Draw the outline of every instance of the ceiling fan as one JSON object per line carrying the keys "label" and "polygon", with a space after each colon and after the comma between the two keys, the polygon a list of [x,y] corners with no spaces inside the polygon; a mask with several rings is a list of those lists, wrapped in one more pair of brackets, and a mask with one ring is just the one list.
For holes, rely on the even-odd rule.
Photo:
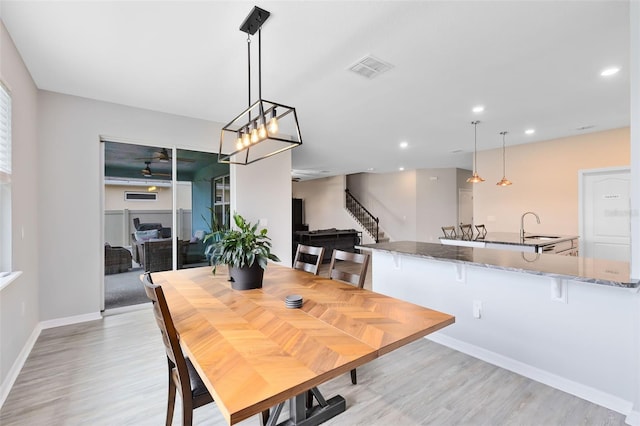
{"label": "ceiling fan", "polygon": [[[167,148],[162,148],[158,151],[155,151],[149,159],[149,157],[141,158],[137,158],[137,160],[143,160],[151,162],[159,162],[166,163],[171,162],[170,154]],[[177,161],[180,162],[191,163],[196,160],[183,158],[178,158]]]}
{"label": "ceiling fan", "polygon": [[141,170],[143,176],[147,177],[158,176],[169,177],[173,176],[171,174],[154,172],[151,171],[150,166],[151,162],[149,161],[145,161],[146,166],[145,168]]}

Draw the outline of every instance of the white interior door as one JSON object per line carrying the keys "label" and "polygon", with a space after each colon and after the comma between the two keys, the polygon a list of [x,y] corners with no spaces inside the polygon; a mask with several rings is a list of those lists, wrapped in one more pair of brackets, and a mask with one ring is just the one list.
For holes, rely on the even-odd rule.
{"label": "white interior door", "polygon": [[581,216],[580,243],[580,256],[601,259],[630,261],[630,168],[617,168],[604,170],[583,171],[580,176],[581,184],[581,201],[580,212]]}

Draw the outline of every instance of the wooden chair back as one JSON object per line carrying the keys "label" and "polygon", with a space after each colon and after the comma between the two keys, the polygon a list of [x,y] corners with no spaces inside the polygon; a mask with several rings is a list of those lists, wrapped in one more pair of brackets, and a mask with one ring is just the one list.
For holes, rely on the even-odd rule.
{"label": "wooden chair back", "polygon": [[478,224],[480,225],[475,225],[475,227],[478,233],[479,238],[483,238],[485,237],[487,233],[486,228],[484,224]]}
{"label": "wooden chair back", "polygon": [[455,238],[457,237],[456,230],[455,226],[444,226],[446,227],[441,227],[445,237],[448,238]]}
{"label": "wooden chair back", "polygon": [[461,233],[463,238],[471,239],[473,236],[472,224],[462,224],[461,222],[460,227]]}
{"label": "wooden chair back", "polygon": [[[298,244],[298,245],[293,263],[293,268],[296,269],[301,270],[312,273],[318,276],[318,271],[324,255],[324,247],[307,246],[307,245]],[[316,260],[315,263],[307,262],[309,256],[316,256]]]}
{"label": "wooden chair back", "polygon": [[191,393],[191,387],[187,365],[180,345],[179,336],[174,326],[164,294],[161,286],[152,283],[151,275],[147,273],[141,277],[147,297],[151,300],[154,314],[157,324],[161,332],[166,354],[171,367],[176,368],[181,393],[184,399],[185,395],[190,397]]}
{"label": "wooden chair back", "polygon": [[[369,255],[365,253],[360,254],[334,249],[332,255],[329,271],[329,278],[344,281],[355,285],[359,288],[363,288],[366,276],[369,260]],[[359,264],[359,271],[356,273],[349,272],[336,268],[336,260],[352,262],[352,263]]]}

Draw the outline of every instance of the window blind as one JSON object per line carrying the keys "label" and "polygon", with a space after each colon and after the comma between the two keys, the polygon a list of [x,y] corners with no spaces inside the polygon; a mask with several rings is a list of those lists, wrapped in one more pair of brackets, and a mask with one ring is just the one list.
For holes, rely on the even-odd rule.
{"label": "window blind", "polygon": [[11,181],[11,99],[7,89],[0,83],[0,182],[7,183]]}
{"label": "window blind", "polygon": [[0,274],[11,271],[12,259],[11,261],[12,236],[11,207],[11,194],[12,190],[11,175],[12,170],[11,157],[11,98],[8,90],[0,80]]}

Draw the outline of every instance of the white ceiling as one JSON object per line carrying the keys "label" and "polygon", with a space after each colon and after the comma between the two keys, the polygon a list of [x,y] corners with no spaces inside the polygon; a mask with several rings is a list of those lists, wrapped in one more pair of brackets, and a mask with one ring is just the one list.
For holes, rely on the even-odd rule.
{"label": "white ceiling", "polygon": [[[629,1],[379,1],[373,2],[291,1],[257,3],[272,14],[262,30],[263,97],[297,108],[304,144],[293,150],[293,168],[308,177],[366,171],[450,167],[471,168],[473,145],[473,120],[478,119],[478,150],[501,147],[500,131],[508,130],[507,145],[526,143],[629,125]],[[41,89],[225,123],[247,106],[246,34],[237,29],[255,3],[239,1],[4,1],[0,2],[0,15],[22,56],[37,86]],[[389,71],[370,80],[347,71],[350,66],[369,53],[395,66]],[[611,64],[622,68],[617,75],[604,79],[599,73]],[[486,106],[484,113],[472,114],[471,108],[479,103]],[[523,135],[525,128],[536,128],[534,136]],[[410,144],[404,151],[397,147],[402,140]]]}

